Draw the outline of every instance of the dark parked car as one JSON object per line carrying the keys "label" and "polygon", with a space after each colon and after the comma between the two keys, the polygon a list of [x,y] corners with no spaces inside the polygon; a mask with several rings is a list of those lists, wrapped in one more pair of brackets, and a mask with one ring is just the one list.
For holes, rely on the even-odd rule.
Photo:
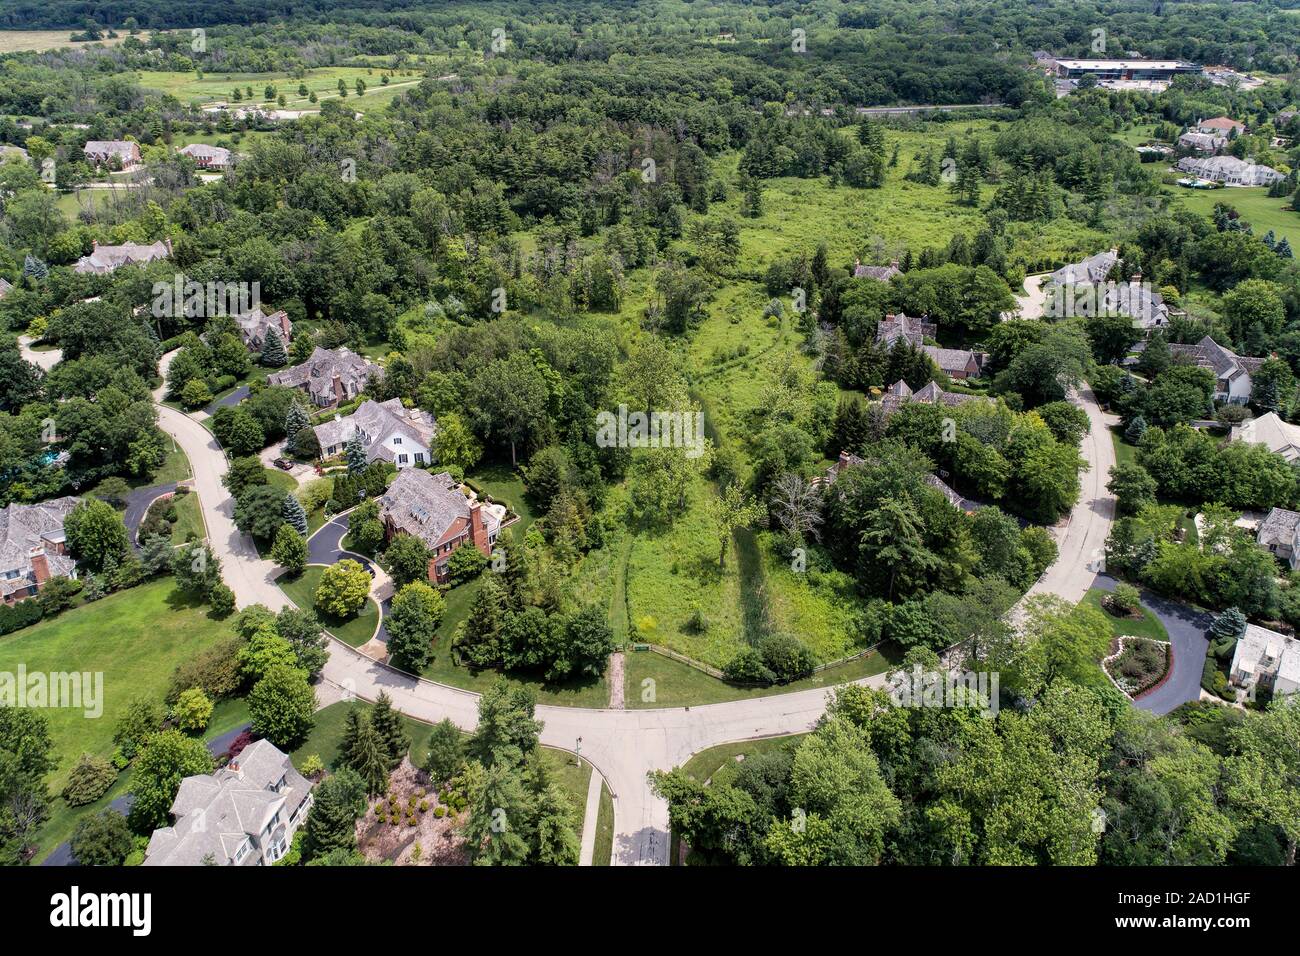
{"label": "dark parked car", "polygon": [[292,462],[282,457],[279,457],[273,460],[273,464],[280,469],[287,471],[291,470],[293,466]]}

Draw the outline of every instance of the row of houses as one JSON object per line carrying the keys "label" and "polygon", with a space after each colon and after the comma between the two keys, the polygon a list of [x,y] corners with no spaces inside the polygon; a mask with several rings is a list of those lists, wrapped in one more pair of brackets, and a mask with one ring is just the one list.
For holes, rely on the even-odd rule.
{"label": "row of houses", "polygon": [[[142,156],[138,142],[128,140],[92,141],[84,145],[83,154],[89,164],[96,168],[114,166],[123,169],[131,169],[141,164]],[[197,143],[183,146],[177,152],[194,160],[197,166],[204,169],[224,170],[232,164],[232,152],[226,148]]]}

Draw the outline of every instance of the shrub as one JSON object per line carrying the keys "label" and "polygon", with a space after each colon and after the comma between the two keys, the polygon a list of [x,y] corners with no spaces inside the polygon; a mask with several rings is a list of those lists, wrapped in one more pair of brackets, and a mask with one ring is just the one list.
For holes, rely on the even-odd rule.
{"label": "shrub", "polygon": [[213,704],[200,688],[194,687],[183,692],[179,695],[174,709],[177,723],[181,730],[192,733],[200,732],[206,728],[213,711]]}
{"label": "shrub", "polygon": [[320,756],[316,754],[312,754],[304,758],[300,771],[303,776],[309,778],[313,778],[323,773],[325,769],[323,762]]}
{"label": "shrub", "polygon": [[739,650],[723,669],[726,679],[738,683],[770,684],[775,678],[773,671],[764,663],[762,655],[756,648],[747,646]]}
{"label": "shrub", "polygon": [[117,777],[118,771],[109,760],[87,753],[83,753],[69,775],[68,783],[62,792],[65,801],[71,806],[81,806],[93,802],[101,797],[111,788]]}
{"label": "shrub", "polygon": [[448,582],[454,587],[476,578],[483,570],[489,560],[478,549],[469,542],[454,551],[447,562]]}
{"label": "shrub", "polygon": [[234,694],[241,687],[242,675],[239,660],[239,651],[245,641],[239,637],[232,637],[201,652],[195,657],[177,665],[166,699],[168,705],[174,705],[184,691],[197,686],[212,700],[219,700]]}
{"label": "shrub", "polygon": [[38,622],[43,615],[43,610],[39,602],[35,600],[25,600],[11,606],[0,605],[0,635],[9,633]]}
{"label": "shrub", "polygon": [[1140,596],[1137,588],[1127,583],[1121,583],[1116,586],[1115,591],[1106,597],[1106,604],[1113,613],[1126,615],[1131,614],[1140,606]]}
{"label": "shrub", "polygon": [[787,682],[808,676],[812,673],[816,662],[811,650],[800,640],[790,635],[782,634],[774,634],[762,639],[758,648],[764,663],[772,672],[778,682]]}

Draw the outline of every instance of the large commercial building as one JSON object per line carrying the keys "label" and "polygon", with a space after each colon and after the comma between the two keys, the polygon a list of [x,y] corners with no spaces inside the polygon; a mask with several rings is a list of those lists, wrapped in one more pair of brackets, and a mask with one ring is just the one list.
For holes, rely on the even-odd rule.
{"label": "large commercial building", "polygon": [[1178,60],[1111,59],[1059,59],[1055,60],[1056,76],[1068,79],[1079,79],[1085,76],[1093,76],[1099,81],[1145,81],[1170,82],[1179,74],[1191,73],[1196,74],[1202,72],[1199,64]]}

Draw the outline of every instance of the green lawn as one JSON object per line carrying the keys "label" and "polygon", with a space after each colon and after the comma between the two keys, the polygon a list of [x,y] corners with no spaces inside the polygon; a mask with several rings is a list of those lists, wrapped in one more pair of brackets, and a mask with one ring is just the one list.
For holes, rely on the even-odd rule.
{"label": "green lawn", "polygon": [[76,608],[0,639],[0,671],[15,672],[21,662],[29,672],[71,671],[103,674],[103,715],[88,719],[81,710],[53,708],[47,710],[57,765],[50,781],[52,792],[59,792],[79,754],[88,752],[107,757],[113,752],[112,738],[114,722],[134,696],[162,699],[176,665],[230,634],[229,624],[211,619],[204,606],[190,603],[166,577]]}
{"label": "green lawn", "polygon": [[1116,465],[1128,465],[1137,464],[1137,447],[1127,442],[1120,428],[1118,426],[1110,428],[1116,459]]}
{"label": "green lawn", "polygon": [[494,501],[505,505],[513,512],[519,515],[520,520],[509,527],[516,541],[522,540],[523,533],[529,528],[536,518],[524,496],[524,486],[520,477],[504,465],[493,465],[481,469],[466,477],[467,483],[484,495],[490,496]]}
{"label": "green lawn", "polygon": [[598,817],[596,825],[597,829],[593,860],[593,866],[606,866],[611,865],[612,861],[614,830],[614,811],[612,797],[607,785],[602,783]]}
{"label": "green lawn", "polygon": [[[409,71],[410,76],[399,70],[398,75],[389,77],[389,87],[382,86],[382,68],[332,66],[309,70],[302,80],[283,72],[249,74],[212,72],[199,79],[194,72],[164,71],[139,71],[137,75],[141,86],[174,95],[183,102],[229,100],[235,86],[243,92],[250,85],[254,92],[254,99],[231,105],[254,105],[278,109],[278,104],[264,100],[266,86],[272,83],[286,98],[285,109],[317,109],[320,105],[310,103],[308,98],[298,96],[299,83],[305,84],[309,92],[316,92],[319,99],[338,98],[337,82],[342,77],[348,88],[347,100],[364,112],[367,105],[373,107],[391,100],[393,96],[410,90],[422,77],[422,71]],[[365,95],[357,99],[354,86],[356,78],[362,79],[367,87]]]}
{"label": "green lawn", "polygon": [[700,752],[691,757],[683,768],[688,775],[700,782],[707,782],[717,774],[719,770],[730,762],[736,764],[738,756],[745,758],[796,744],[806,735],[799,734],[723,744]]}
{"label": "green lawn", "polygon": [[1138,636],[1160,641],[1169,641],[1167,631],[1157,618],[1146,607],[1139,608],[1142,618],[1117,618],[1102,606],[1101,600],[1108,592],[1095,588],[1086,593],[1083,603],[1098,608],[1111,626],[1113,636]]}
{"label": "green lawn", "polygon": [[198,494],[192,493],[176,496],[175,501],[177,520],[173,526],[172,535],[173,541],[178,544],[186,542],[191,534],[197,539],[206,539],[206,527],[203,519]]}
{"label": "green lawn", "polygon": [[[336,637],[353,647],[359,647],[372,639],[379,622],[378,606],[372,598],[367,597],[365,604],[357,615],[347,619],[339,619],[318,610],[318,614],[324,627]],[[315,592],[324,570],[324,565],[310,565],[297,577],[283,575],[277,579],[277,583],[287,596],[301,608],[315,608]]]}
{"label": "green lawn", "polygon": [[164,434],[166,453],[164,460],[159,469],[146,478],[128,481],[134,487],[139,487],[185,480],[192,477],[192,471],[187,457],[170,436]]}
{"label": "green lawn", "polygon": [[286,472],[278,468],[265,468],[264,471],[268,482],[271,486],[282,490],[286,492],[295,492],[299,486],[296,479]]}
{"label": "green lawn", "polygon": [[1278,239],[1286,237],[1294,248],[1300,241],[1300,213],[1290,209],[1290,198],[1270,198],[1266,187],[1238,188],[1234,187],[1212,190],[1196,190],[1177,187],[1166,187],[1165,191],[1175,197],[1175,204],[1208,217],[1212,215],[1214,206],[1221,203],[1237,210],[1241,216],[1251,223],[1257,236],[1262,236],[1271,229]]}
{"label": "green lawn", "polygon": [[901,652],[886,644],[881,650],[845,664],[824,670],[806,679],[779,686],[750,688],[735,687],[694,668],[657,653],[646,651],[629,651],[625,656],[626,704],[627,708],[665,708],[709,704],[767,696],[836,685],[883,673],[901,661]]}

